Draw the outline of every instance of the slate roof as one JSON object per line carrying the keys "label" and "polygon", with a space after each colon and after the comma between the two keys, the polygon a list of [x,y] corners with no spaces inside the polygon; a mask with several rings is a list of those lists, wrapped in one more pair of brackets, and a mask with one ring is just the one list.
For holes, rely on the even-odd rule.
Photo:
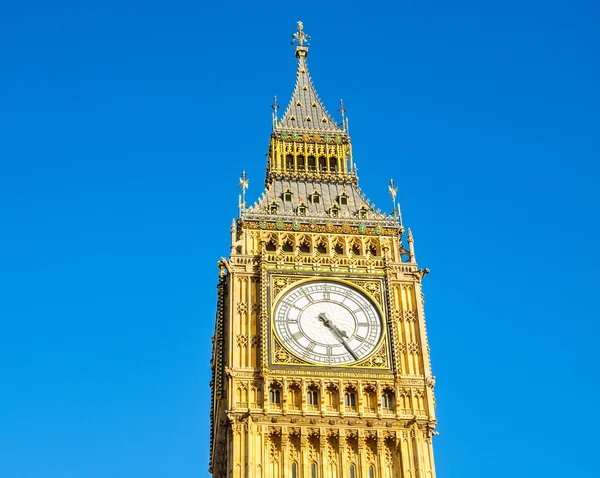
{"label": "slate roof", "polygon": [[[396,224],[396,220],[391,216],[378,211],[364,196],[358,187],[348,182],[326,182],[306,180],[298,180],[276,179],[256,202],[245,210],[242,215],[245,220],[259,220],[267,217],[288,219],[293,218],[303,221],[314,220],[318,222],[347,220],[343,222],[382,223],[391,223]],[[331,217],[330,208],[335,204],[339,207],[339,217]],[[298,215],[298,207],[302,202],[306,207],[306,215]],[[292,194],[291,202],[284,202],[284,193],[289,190]],[[320,196],[318,204],[310,199],[316,189]],[[339,199],[344,192],[347,197],[347,205],[341,205]],[[270,207],[274,201],[277,205],[277,214],[270,213]],[[366,217],[359,217],[359,211],[362,207],[366,207]]]}
{"label": "slate roof", "polygon": [[306,60],[307,48],[297,48],[298,66],[296,75],[297,79],[289,105],[276,125],[275,130],[283,132],[301,132],[320,131],[324,133],[328,132],[336,134],[346,134],[337,124],[326,110],[317,94],[309,74]]}

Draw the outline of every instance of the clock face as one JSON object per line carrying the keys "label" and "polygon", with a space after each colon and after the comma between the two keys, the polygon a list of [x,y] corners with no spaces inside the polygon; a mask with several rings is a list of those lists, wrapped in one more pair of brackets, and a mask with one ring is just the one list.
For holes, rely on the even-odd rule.
{"label": "clock face", "polygon": [[301,284],[285,294],[279,301],[274,310],[274,326],[283,344],[297,355],[314,363],[330,365],[350,364],[364,358],[374,350],[382,335],[382,325],[379,311],[367,297],[353,288],[337,282],[325,281],[312,281]]}

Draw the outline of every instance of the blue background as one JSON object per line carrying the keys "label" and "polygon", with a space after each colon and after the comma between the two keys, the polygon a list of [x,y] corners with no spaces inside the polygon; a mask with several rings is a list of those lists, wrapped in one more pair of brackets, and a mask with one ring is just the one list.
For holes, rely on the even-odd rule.
{"label": "blue background", "polygon": [[439,478],[597,476],[598,382],[598,135],[600,124],[598,3],[591,1],[447,1],[252,3],[59,1],[2,2],[0,27],[0,476],[11,478],[208,477],[210,338],[213,334],[218,259],[229,252],[229,227],[237,213],[238,177],[245,169],[250,179],[250,202],[262,194],[273,94],[286,106],[295,81],[295,59],[289,41],[299,19],[313,39],[309,55],[310,71],[322,100],[336,117],[339,98],[345,101],[362,190],[380,209],[392,210],[386,186],[391,177],[397,181],[405,224],[413,228],[418,264],[433,271],[425,280],[427,323],[434,371],[440,435],[434,441]]}

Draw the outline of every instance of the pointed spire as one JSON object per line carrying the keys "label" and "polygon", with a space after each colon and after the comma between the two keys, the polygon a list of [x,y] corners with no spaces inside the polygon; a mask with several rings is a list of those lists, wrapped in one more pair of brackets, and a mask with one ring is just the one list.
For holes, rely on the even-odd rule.
{"label": "pointed spire", "polygon": [[306,58],[307,56],[310,37],[304,33],[302,22],[298,22],[298,31],[292,35],[292,44],[297,43],[295,53],[298,60],[297,79],[290,103],[281,117],[276,124],[275,130],[282,132],[309,132],[320,131],[337,135],[345,135],[345,131],[335,122],[322,103],[309,76]]}

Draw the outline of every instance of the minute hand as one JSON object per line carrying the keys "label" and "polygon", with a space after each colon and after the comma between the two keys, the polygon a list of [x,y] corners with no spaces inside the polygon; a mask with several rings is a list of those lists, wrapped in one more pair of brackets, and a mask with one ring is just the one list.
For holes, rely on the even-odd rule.
{"label": "minute hand", "polygon": [[355,360],[359,360],[359,358],[353,350],[349,346],[345,340],[345,335],[347,338],[347,333],[339,328],[327,317],[325,313],[319,314],[319,318],[324,324],[328,328],[333,332],[340,341],[344,347],[352,356]]}

